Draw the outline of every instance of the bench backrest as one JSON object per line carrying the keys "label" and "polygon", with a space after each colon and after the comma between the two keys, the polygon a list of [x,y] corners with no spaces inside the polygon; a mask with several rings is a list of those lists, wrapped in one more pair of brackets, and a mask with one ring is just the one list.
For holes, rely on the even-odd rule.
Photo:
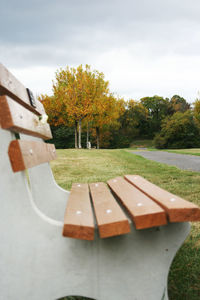
{"label": "bench backrest", "polygon": [[[0,161],[1,172],[4,172],[1,182],[1,191],[3,191],[3,197],[7,198],[18,197],[20,207],[20,198],[24,197],[30,200],[36,212],[47,221],[62,226],[65,207],[67,199],[69,193],[57,186],[52,175],[48,162],[56,157],[55,148],[53,144],[47,144],[42,140],[50,140],[52,136],[49,124],[42,122],[42,117],[45,113],[44,107],[38,100],[34,98],[31,92],[26,88],[0,63],[0,142],[0,150],[1,154]],[[13,197],[8,195],[13,193]],[[24,172],[27,168],[29,170]]]}

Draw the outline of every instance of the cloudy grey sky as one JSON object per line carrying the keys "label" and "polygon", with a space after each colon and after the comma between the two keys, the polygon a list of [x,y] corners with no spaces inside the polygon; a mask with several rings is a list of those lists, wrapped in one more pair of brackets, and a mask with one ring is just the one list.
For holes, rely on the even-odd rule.
{"label": "cloudy grey sky", "polygon": [[111,91],[127,99],[131,98],[136,99],[146,96],[158,95],[168,97],[178,94],[184,97],[190,102],[194,101],[200,88],[200,0],[194,0],[98,0],[56,0],[0,0],[1,5],[0,16],[0,61],[8,68],[27,86],[31,88],[34,93],[46,93],[51,94],[52,79],[56,70],[67,65],[76,67],[80,64],[89,64],[92,68],[104,72],[106,78],[110,83]]}

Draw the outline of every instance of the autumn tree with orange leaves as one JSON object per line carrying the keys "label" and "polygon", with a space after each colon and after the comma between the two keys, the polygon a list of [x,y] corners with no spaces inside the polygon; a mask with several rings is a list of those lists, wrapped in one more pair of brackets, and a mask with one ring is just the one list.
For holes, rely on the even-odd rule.
{"label": "autumn tree with orange leaves", "polygon": [[62,69],[56,72],[56,78],[53,84],[53,96],[41,95],[39,98],[44,105],[49,117],[50,124],[57,126],[62,124],[69,126],[73,124],[75,129],[75,148],[81,148],[81,138],[82,122],[84,121],[91,126],[95,126],[97,135],[97,148],[99,148],[99,136],[100,130],[104,124],[109,124],[115,121],[119,117],[119,112],[117,109],[117,103],[115,97],[110,94],[108,86],[109,85],[108,81],[105,81],[103,73],[96,70],[92,71],[89,65],[85,65],[85,70],[81,64],[79,67]]}
{"label": "autumn tree with orange leaves", "polygon": [[[74,123],[75,131],[75,148],[81,148],[81,135],[82,121],[91,113],[92,107],[92,98],[90,94],[90,67],[86,65],[85,71],[81,64],[77,69],[67,67],[66,69],[62,69],[56,72],[56,80],[53,85],[53,90],[55,99],[60,103],[60,107],[64,106],[64,110],[60,111],[61,120],[64,113],[66,113],[68,118],[70,122]],[[79,134],[77,143],[77,125]],[[66,119],[63,120],[66,122]]]}
{"label": "autumn tree with orange leaves", "polygon": [[96,132],[96,136],[97,148],[98,150],[100,147],[100,135],[101,131],[105,126],[107,127],[112,125],[113,126],[119,126],[118,120],[120,116],[124,111],[123,99],[117,99],[113,94],[109,94],[107,95],[103,95],[101,99],[101,101],[97,101],[94,106],[94,108],[92,114],[92,127],[94,127]]}

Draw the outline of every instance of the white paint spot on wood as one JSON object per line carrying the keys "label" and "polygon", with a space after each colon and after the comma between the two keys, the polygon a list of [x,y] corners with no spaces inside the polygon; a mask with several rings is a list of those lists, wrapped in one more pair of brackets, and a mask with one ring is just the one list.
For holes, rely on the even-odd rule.
{"label": "white paint spot on wood", "polygon": [[173,202],[177,199],[174,198],[171,198],[170,201]]}
{"label": "white paint spot on wood", "polygon": [[77,211],[76,212],[77,215],[81,215],[82,213],[83,212],[79,210]]}
{"label": "white paint spot on wood", "polygon": [[141,203],[137,203],[138,208],[139,207],[143,206],[143,204]]}
{"label": "white paint spot on wood", "polygon": [[108,214],[112,213],[112,210],[111,209],[107,209],[106,212]]}

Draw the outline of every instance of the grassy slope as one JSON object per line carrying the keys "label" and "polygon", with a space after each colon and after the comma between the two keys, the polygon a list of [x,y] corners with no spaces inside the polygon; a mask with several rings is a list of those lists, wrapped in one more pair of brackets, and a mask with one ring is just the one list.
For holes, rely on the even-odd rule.
{"label": "grassy slope", "polygon": [[152,148],[154,146],[153,141],[154,140],[148,139],[137,139],[135,140],[131,143],[130,148]]}
{"label": "grassy slope", "polygon": [[[165,165],[150,161],[122,150],[57,150],[58,155],[58,159],[51,164],[53,169],[54,174],[58,184],[64,188],[70,189],[72,182],[86,182],[105,181],[116,176],[127,174],[138,174],[148,179],[158,185],[199,205],[200,205],[200,199],[199,195],[200,191],[200,173],[179,170],[175,167]],[[200,298],[200,223],[193,223],[191,233],[184,245],[178,253],[172,265],[169,278],[169,292],[170,300],[196,300]]]}

